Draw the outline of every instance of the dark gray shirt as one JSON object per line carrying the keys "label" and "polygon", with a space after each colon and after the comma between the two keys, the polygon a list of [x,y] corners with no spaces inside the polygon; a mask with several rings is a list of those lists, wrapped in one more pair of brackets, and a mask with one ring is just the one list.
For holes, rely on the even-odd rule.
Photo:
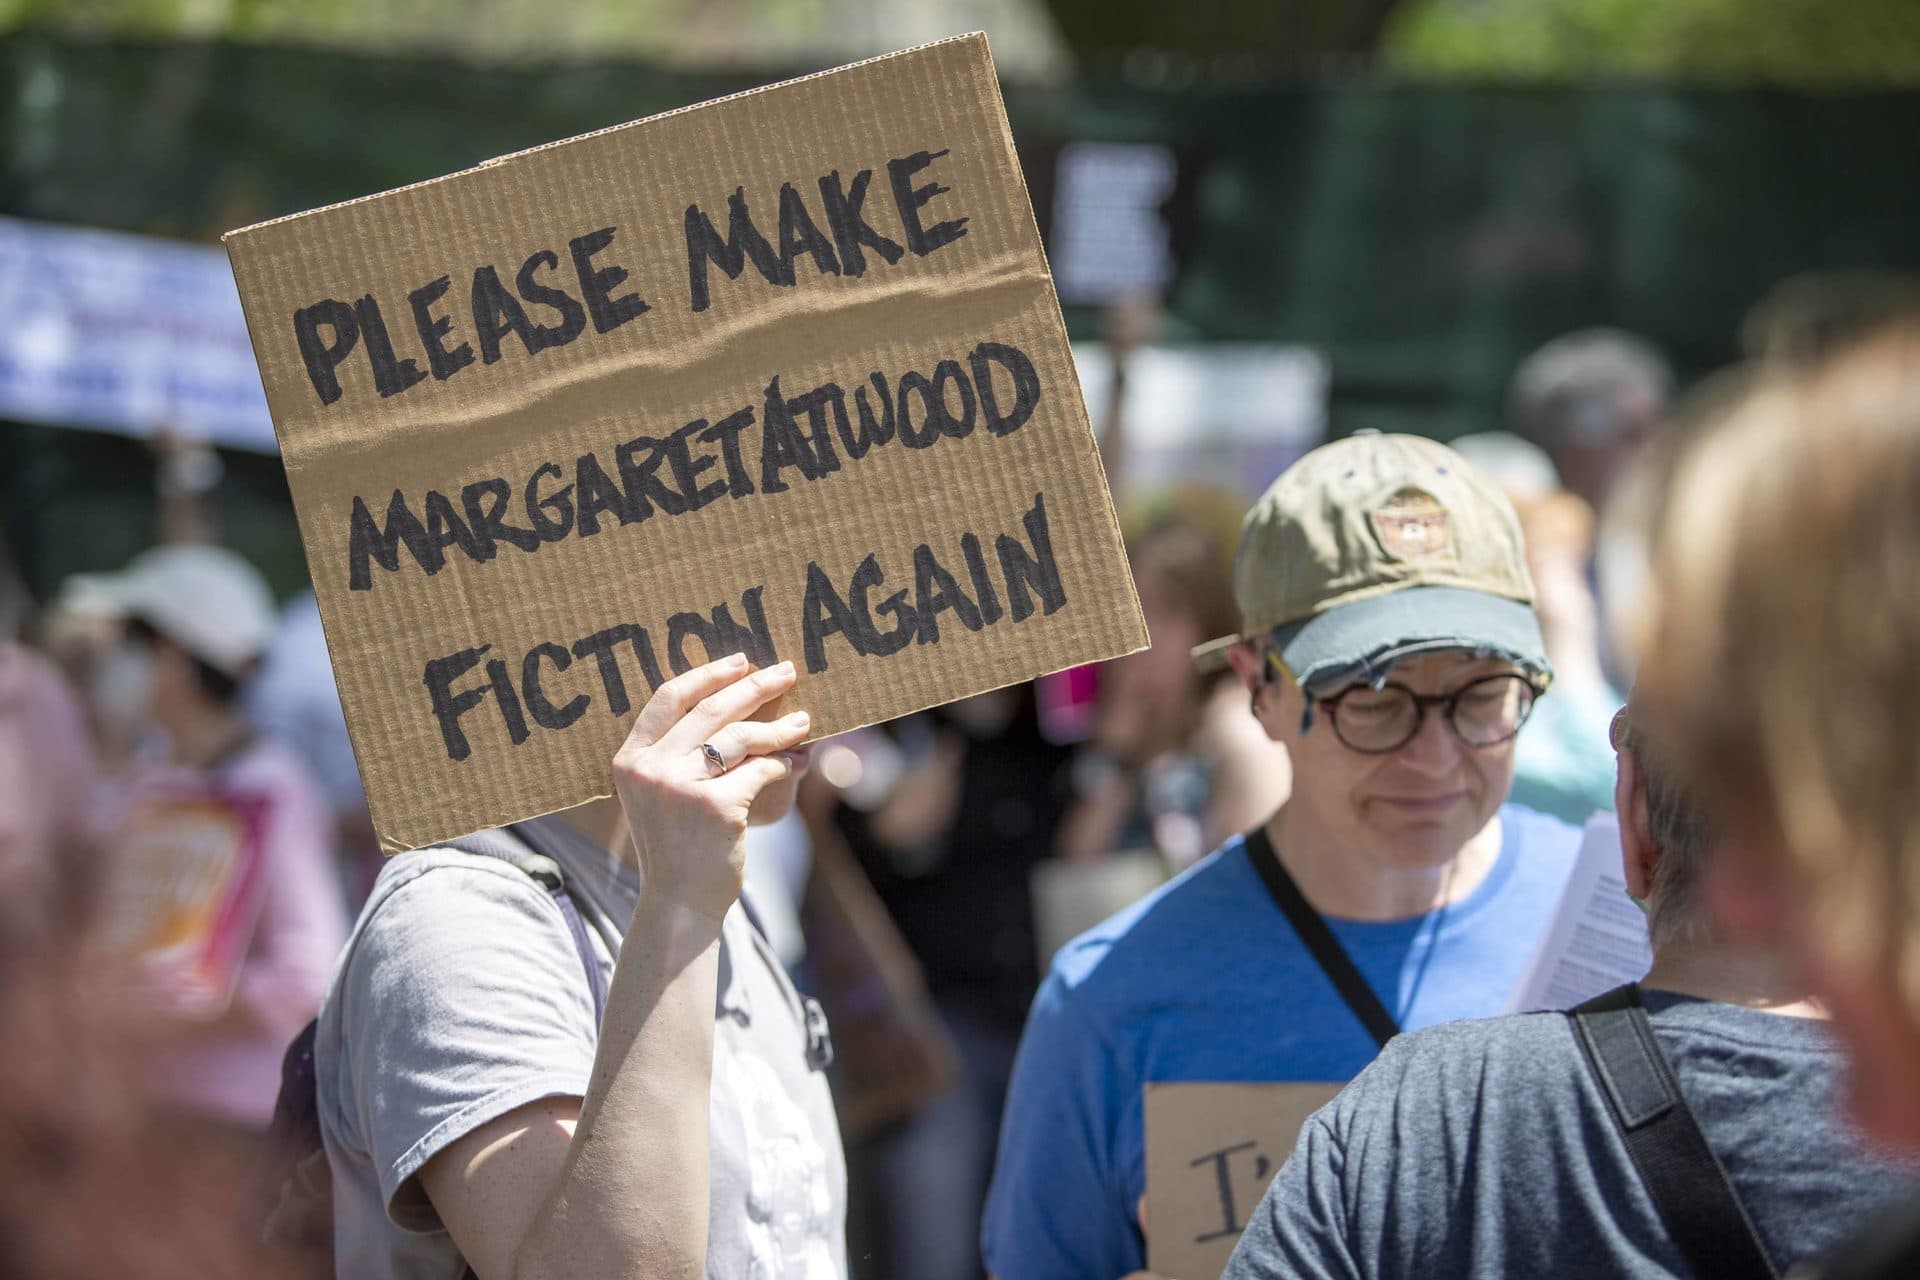
{"label": "dark gray shirt", "polygon": [[[1451,1024],[1399,1037],[1334,1100],[1308,1120],[1292,1156],[1270,1186],[1233,1256],[1225,1280],[1331,1277],[1683,1277],[1689,1273],[1669,1241],[1563,1015],[1548,1013]],[[1726,1169],[1777,1268],[1827,1249],[1910,1184],[1894,1164],[1867,1154],[1837,1113],[1835,1096],[1842,1060],[1823,1023],[1649,991],[1645,1000],[1658,1039],[1711,1146]]]}

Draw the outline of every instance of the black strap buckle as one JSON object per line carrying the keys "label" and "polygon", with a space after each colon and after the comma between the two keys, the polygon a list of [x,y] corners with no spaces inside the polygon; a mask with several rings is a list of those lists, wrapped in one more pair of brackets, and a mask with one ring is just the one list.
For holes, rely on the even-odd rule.
{"label": "black strap buckle", "polygon": [[813,1070],[824,1070],[833,1064],[835,1057],[827,1016],[819,1001],[809,995],[803,998],[804,1017],[808,1040],[806,1058],[809,1068]]}

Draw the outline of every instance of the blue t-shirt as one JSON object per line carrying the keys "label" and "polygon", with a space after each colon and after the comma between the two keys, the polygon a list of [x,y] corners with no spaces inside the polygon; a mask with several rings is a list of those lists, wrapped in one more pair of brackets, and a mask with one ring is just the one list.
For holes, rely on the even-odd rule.
{"label": "blue t-shirt", "polygon": [[[988,1269],[1001,1280],[1115,1280],[1145,1265],[1136,1207],[1145,1190],[1142,1089],[1155,1082],[1345,1082],[1371,1062],[1379,1050],[1285,920],[1237,836],[1170,884],[1063,947],[1035,999],[1017,1058],[981,1240]],[[1466,899],[1413,919],[1379,924],[1328,919],[1332,932],[1405,1030],[1499,1013],[1522,972],[1571,872],[1580,832],[1557,820],[1510,805],[1501,810],[1504,845],[1482,884]]]}

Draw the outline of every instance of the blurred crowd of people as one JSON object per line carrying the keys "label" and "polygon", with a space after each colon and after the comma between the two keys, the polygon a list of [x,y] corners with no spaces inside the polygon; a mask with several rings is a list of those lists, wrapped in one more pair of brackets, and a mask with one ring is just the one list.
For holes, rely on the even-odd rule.
{"label": "blurred crowd of people", "polygon": [[[351,922],[381,866],[310,593],[280,607],[244,556],[206,541],[165,540],[114,572],[76,577],[36,607],[7,567],[0,684],[0,1033],[10,1048],[0,1091],[1,1268],[6,1275],[260,1274],[251,1198],[288,1043],[319,1011]],[[1595,329],[1554,340],[1516,370],[1506,427],[1453,442],[1517,512],[1551,679],[1530,693],[1515,751],[1512,802],[1577,825],[1616,802],[1614,719],[1630,689],[1717,821],[1737,820],[1744,857],[1719,859],[1707,894],[1751,935],[1795,952],[1857,1059],[1856,1110],[1878,1134],[1920,1152],[1920,972],[1911,653],[1919,641],[1915,390],[1920,344],[1906,328],[1800,382],[1838,338],[1831,333],[1709,389],[1713,431],[1673,425],[1674,376],[1658,353],[1630,334]],[[1196,667],[1193,650],[1242,629],[1233,562],[1248,495],[1179,488],[1116,495],[1152,648],[1094,669],[1059,674],[822,743],[793,815],[750,836],[746,876],[762,927],[802,989],[821,988],[840,1041],[839,1083],[906,1078],[901,1035],[925,1061],[915,1085],[862,1105],[838,1099],[847,1142],[850,1269],[855,1277],[969,1280],[985,1275],[978,1243],[1023,1032],[1043,977],[1061,945],[1267,819],[1288,798],[1294,772],[1242,670]],[[863,1043],[861,993],[878,982],[895,1023]],[[578,815],[577,825],[612,846],[625,827],[610,811]],[[108,1233],[90,1230],[89,1205],[123,1213]]]}

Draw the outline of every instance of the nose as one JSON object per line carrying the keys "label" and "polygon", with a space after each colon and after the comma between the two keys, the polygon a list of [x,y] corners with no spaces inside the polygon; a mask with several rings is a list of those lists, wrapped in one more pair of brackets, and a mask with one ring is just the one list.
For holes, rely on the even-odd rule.
{"label": "nose", "polygon": [[1405,766],[1429,777],[1444,777],[1457,767],[1463,747],[1447,724],[1440,707],[1423,707],[1423,718],[1414,736],[1395,753],[1396,759]]}

